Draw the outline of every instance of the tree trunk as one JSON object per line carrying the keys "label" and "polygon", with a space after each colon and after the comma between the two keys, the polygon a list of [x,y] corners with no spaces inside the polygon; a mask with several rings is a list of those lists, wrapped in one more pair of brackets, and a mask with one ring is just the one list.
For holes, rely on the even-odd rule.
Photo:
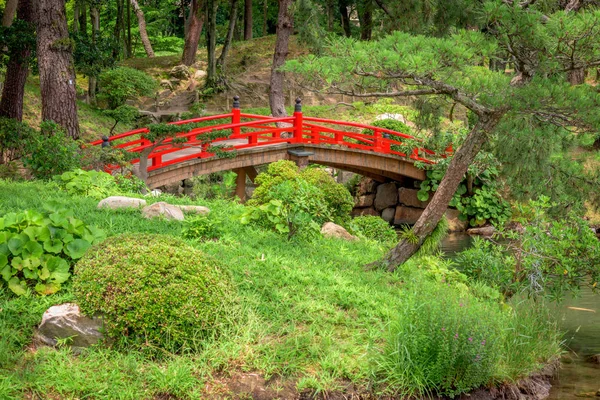
{"label": "tree trunk", "polygon": [[[121,36],[121,32],[123,28],[123,22],[124,18],[123,13],[123,0],[116,0],[116,4],[117,8],[116,13],[116,18],[115,25],[113,33],[113,37],[117,40],[117,44],[119,44]],[[113,49],[113,59],[117,59],[119,55],[119,51],[116,45]]]}
{"label": "tree trunk", "polygon": [[80,6],[79,4],[76,0],[73,5],[73,19],[72,28],[73,32],[78,33],[79,33],[79,26],[80,10]]}
{"label": "tree trunk", "polygon": [[346,36],[347,37],[351,37],[351,33],[350,20],[348,12],[348,5],[347,0],[339,0],[339,11],[341,15],[341,19],[342,27]]}
{"label": "tree trunk", "polygon": [[83,35],[87,35],[87,8],[86,3],[82,3],[80,6],[79,21],[78,20],[79,25],[79,29],[80,31]]}
{"label": "tree trunk", "polygon": [[253,36],[253,29],[252,6],[252,0],[245,0],[244,23],[244,40],[251,40]]}
{"label": "tree trunk", "polygon": [[267,34],[268,11],[268,0],[264,0],[263,3],[263,19],[262,36],[266,36]]}
{"label": "tree trunk", "polygon": [[225,68],[225,63],[228,51],[231,46],[237,18],[238,0],[231,0],[231,5],[230,16],[227,34],[221,53],[217,61],[217,66],[221,67],[221,72],[223,72]]}
{"label": "tree trunk", "polygon": [[585,81],[586,72],[584,68],[574,68],[568,71],[568,80],[571,85],[579,85],[584,83]]}
{"label": "tree trunk", "polygon": [[[0,117],[10,118],[22,121],[24,89],[29,70],[28,68],[29,58],[31,54],[32,48],[27,45],[18,49],[10,49],[10,59],[7,66],[7,70],[2,95],[0,102]],[[32,0],[19,0],[18,4],[17,17],[22,20],[31,24],[31,29],[34,31],[35,17]]]}
{"label": "tree trunk", "polygon": [[10,27],[12,25],[19,0],[7,0],[5,6],[2,21],[2,26],[6,27]]}
{"label": "tree trunk", "polygon": [[182,58],[182,64],[190,66],[195,62],[196,54],[201,33],[204,21],[204,17],[202,14],[203,4],[202,0],[192,0],[190,7],[190,14],[188,20],[188,27],[185,39],[184,48]]}
{"label": "tree trunk", "polygon": [[212,87],[216,86],[217,81],[216,58],[216,17],[218,6],[218,0],[206,0],[206,16],[207,24],[206,35],[208,59],[206,85],[208,87]]}
{"label": "tree trunk", "polygon": [[373,5],[372,0],[360,0],[359,5],[360,3],[359,11],[358,16],[359,14],[360,26],[361,40],[370,40],[372,35],[373,15],[372,16],[373,9]]}
{"label": "tree trunk", "polygon": [[292,18],[290,7],[294,0],[279,0],[279,6],[277,27],[275,48],[270,80],[269,100],[271,112],[274,117],[279,117],[288,116],[285,107],[284,82],[284,74],[280,69],[285,62],[288,54],[288,50],[289,38],[293,31],[293,16]]}
{"label": "tree trunk", "polygon": [[432,199],[412,229],[412,233],[418,238],[417,242],[404,239],[383,258],[382,262],[389,272],[393,271],[417,252],[425,240],[433,231],[443,216],[459,185],[468,169],[483,145],[488,139],[488,135],[495,128],[503,114],[499,113],[491,113],[480,116],[478,121],[452,159],[446,173]]}
{"label": "tree trunk", "polygon": [[[99,10],[95,7],[90,7],[90,16],[92,28],[92,40],[95,44],[100,31],[100,21]],[[96,104],[97,76],[88,76],[88,96],[90,104]]]}
{"label": "tree trunk", "polygon": [[73,44],[68,34],[64,0],[38,0],[37,23],[37,53],[42,104],[42,121],[53,121],[63,127],[69,136],[75,139],[79,139],[79,130],[76,100],[75,72],[73,64],[72,51]]}
{"label": "tree trunk", "polygon": [[328,31],[333,31],[333,27],[334,27],[333,23],[334,19],[334,4],[335,6],[334,0],[327,0],[326,7],[327,19],[327,23]]}
{"label": "tree trunk", "polygon": [[154,52],[151,45],[146,29],[146,24],[143,12],[139,6],[137,0],[130,0],[135,13],[137,17],[140,33],[140,37],[146,53],[149,58],[154,57]]}
{"label": "tree trunk", "polygon": [[133,57],[132,39],[131,30],[131,3],[127,1],[127,8],[126,12],[127,20],[127,56],[129,57]]}

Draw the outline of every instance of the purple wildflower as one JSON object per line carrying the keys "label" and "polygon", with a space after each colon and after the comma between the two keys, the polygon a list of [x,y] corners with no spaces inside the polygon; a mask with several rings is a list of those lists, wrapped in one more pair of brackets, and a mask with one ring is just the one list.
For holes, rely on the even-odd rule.
{"label": "purple wildflower", "polygon": [[483,340],[481,343],[482,346],[485,346],[486,342],[486,340]]}
{"label": "purple wildflower", "polygon": [[441,330],[444,331],[447,329],[444,327],[442,327]]}
{"label": "purple wildflower", "polygon": [[458,339],[459,335],[457,332],[454,336],[455,339]]}
{"label": "purple wildflower", "polygon": [[470,336],[468,339],[469,342],[472,342],[473,340],[472,336],[471,338]]}

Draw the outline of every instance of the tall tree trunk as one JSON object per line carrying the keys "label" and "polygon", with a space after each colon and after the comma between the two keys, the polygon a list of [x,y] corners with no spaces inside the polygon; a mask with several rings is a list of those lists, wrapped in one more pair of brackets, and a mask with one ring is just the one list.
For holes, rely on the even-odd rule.
{"label": "tall tree trunk", "polygon": [[[24,46],[18,49],[9,49],[10,53],[10,59],[7,66],[7,70],[2,95],[0,102],[0,117],[10,118],[22,121],[24,89],[27,77],[29,71],[28,64],[32,49],[30,46]],[[19,19],[31,24],[31,29],[35,30],[35,15],[33,7],[32,0],[19,0],[18,5],[17,16]]]}
{"label": "tall tree trunk", "polygon": [[568,80],[571,85],[579,85],[584,83],[585,81],[586,71],[584,68],[578,67],[572,69],[568,71]]}
{"label": "tall tree trunk", "polygon": [[479,120],[453,157],[445,175],[431,201],[413,227],[412,232],[418,239],[418,241],[404,239],[394,248],[388,252],[383,261],[384,265],[389,271],[393,271],[417,252],[425,240],[433,231],[443,216],[459,185],[468,169],[483,145],[488,139],[489,133],[493,131],[503,114],[499,112],[479,116]]}
{"label": "tall tree trunk", "polygon": [[[117,40],[117,44],[119,44],[121,36],[121,32],[123,28],[124,22],[123,24],[124,19],[123,10],[124,9],[123,0],[116,0],[116,4],[117,8],[116,13],[116,18],[115,25],[113,33],[113,37]],[[113,49],[113,58],[117,59],[119,55],[119,51],[116,45]]]}
{"label": "tall tree trunk", "polygon": [[262,32],[262,36],[266,36],[267,34],[268,11],[268,0],[263,0],[263,21]]}
{"label": "tall tree trunk", "polygon": [[341,21],[342,27],[346,36],[347,37],[351,37],[351,33],[350,20],[348,12],[348,1],[346,0],[339,0],[338,4],[339,8],[339,11],[341,15]]}
{"label": "tall tree trunk", "polygon": [[143,12],[139,6],[137,0],[130,0],[135,13],[137,17],[140,33],[140,37],[146,53],[149,58],[154,57],[154,52],[151,45],[146,29],[146,24]]}
{"label": "tall tree trunk", "polygon": [[17,7],[19,1],[17,0],[7,0],[5,6],[2,21],[2,26],[7,27],[11,26],[14,18]]}
{"label": "tall tree trunk", "polygon": [[78,33],[79,33],[79,26],[80,10],[80,6],[79,2],[75,1],[73,5],[73,17],[72,28],[73,32]]}
{"label": "tall tree trunk", "polygon": [[73,45],[68,33],[64,0],[38,0],[37,23],[37,53],[42,103],[42,120],[48,120],[53,121],[63,127],[69,136],[75,139],[79,139],[79,130],[76,100],[75,72],[73,64],[72,51]]}
{"label": "tall tree trunk", "polygon": [[290,7],[294,0],[279,0],[279,6],[277,27],[275,48],[270,80],[269,100],[271,112],[274,117],[282,117],[287,115],[285,108],[284,81],[284,74],[280,69],[285,62],[288,52],[289,38],[293,31],[293,17],[291,13]]}
{"label": "tall tree trunk", "polygon": [[190,7],[190,14],[188,20],[188,27],[185,39],[184,48],[182,58],[182,64],[190,66],[195,62],[196,54],[201,33],[204,21],[204,16],[202,15],[203,5],[203,0],[192,0]]}
{"label": "tall tree trunk", "polygon": [[333,31],[333,27],[334,27],[333,23],[334,19],[334,4],[335,6],[334,0],[327,0],[326,6],[327,20],[327,27],[329,32]]}
{"label": "tall tree trunk", "polygon": [[[100,17],[98,8],[94,7],[90,7],[90,15],[92,30],[92,39],[95,44],[100,31]],[[96,104],[97,76],[88,76],[88,95],[90,104]]]}
{"label": "tall tree trunk", "polygon": [[80,5],[79,22],[78,20],[80,32],[84,35],[87,35],[87,6],[85,2],[81,2],[83,3]]}
{"label": "tall tree trunk", "polygon": [[237,18],[238,0],[231,0],[230,16],[227,34],[226,37],[225,42],[223,46],[222,51],[217,61],[217,66],[219,66],[222,73],[224,72],[226,59],[229,49],[231,46]]}
{"label": "tall tree trunk", "polygon": [[131,3],[127,2],[127,8],[126,12],[127,18],[127,53],[128,57],[133,57],[132,41],[131,28]]}
{"label": "tall tree trunk", "polygon": [[206,86],[211,87],[216,86],[217,82],[216,55],[216,17],[218,6],[218,0],[205,0],[206,8],[206,13],[207,27],[206,31],[207,51],[208,54]]}
{"label": "tall tree trunk", "polygon": [[244,40],[251,40],[253,36],[253,23],[252,10],[253,12],[252,5],[252,0],[245,0],[244,17]]}
{"label": "tall tree trunk", "polygon": [[361,40],[370,40],[372,35],[373,15],[372,16],[373,9],[373,5],[372,0],[359,0],[359,13]]}

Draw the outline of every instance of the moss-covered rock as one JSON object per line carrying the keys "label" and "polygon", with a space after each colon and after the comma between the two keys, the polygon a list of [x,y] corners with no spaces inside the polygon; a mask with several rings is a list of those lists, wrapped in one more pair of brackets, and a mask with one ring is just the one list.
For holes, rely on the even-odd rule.
{"label": "moss-covered rock", "polygon": [[123,235],[110,238],[98,246],[93,247],[76,265],[73,287],[77,302],[86,315],[103,314],[107,334],[119,346],[133,346],[151,350],[159,348],[172,352],[200,349],[207,339],[216,337],[232,318],[235,294],[229,275],[215,261],[196,249],[173,237],[147,234],[142,235]]}

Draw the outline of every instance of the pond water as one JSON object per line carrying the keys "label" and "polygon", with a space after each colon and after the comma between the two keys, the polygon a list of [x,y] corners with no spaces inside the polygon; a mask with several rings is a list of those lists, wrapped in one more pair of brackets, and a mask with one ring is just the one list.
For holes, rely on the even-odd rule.
{"label": "pond water", "polygon": [[[566,332],[564,338],[567,352],[562,359],[562,366],[554,383],[549,399],[554,400],[568,400],[586,398],[593,398],[600,389],[600,365],[585,361],[589,356],[600,353],[600,294],[594,294],[591,290],[586,290],[577,298],[571,298],[556,306],[555,313],[562,329]],[[473,239],[465,233],[452,233],[442,242],[442,251],[450,258],[456,253],[469,247]]]}

